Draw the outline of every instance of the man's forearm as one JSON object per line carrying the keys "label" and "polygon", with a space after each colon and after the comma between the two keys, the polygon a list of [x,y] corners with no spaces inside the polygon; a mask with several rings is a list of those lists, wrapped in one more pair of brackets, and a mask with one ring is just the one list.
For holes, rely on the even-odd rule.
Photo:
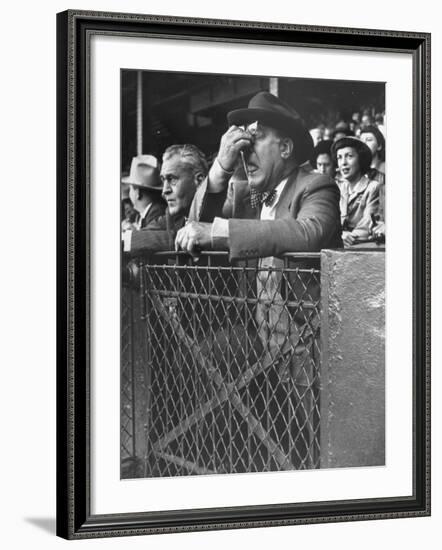
{"label": "man's forearm", "polygon": [[229,250],[229,229],[228,220],[224,218],[215,217],[211,226],[211,245],[213,250]]}
{"label": "man's forearm", "polygon": [[210,193],[219,193],[226,190],[229,181],[233,173],[228,171],[223,168],[217,159],[215,159],[209,172],[208,177],[208,184],[207,191]]}
{"label": "man's forearm", "polygon": [[129,249],[126,244],[124,251],[133,256],[141,254],[146,254],[164,250],[173,250],[174,244],[175,232],[164,230],[141,230],[132,232]]}

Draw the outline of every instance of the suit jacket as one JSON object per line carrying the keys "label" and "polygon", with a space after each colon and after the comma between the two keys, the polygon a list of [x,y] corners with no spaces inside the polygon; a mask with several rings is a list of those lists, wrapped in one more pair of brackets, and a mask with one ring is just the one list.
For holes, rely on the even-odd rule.
{"label": "suit jacket", "polygon": [[259,221],[259,210],[253,209],[250,204],[250,194],[247,181],[230,181],[226,193],[211,193],[207,191],[208,183],[207,179],[200,185],[194,197],[189,216],[189,220],[212,221],[216,215],[229,219],[229,247],[231,260],[261,257],[280,256],[287,252],[312,252],[327,248],[342,247],[339,202],[339,190],[336,184],[327,176],[315,173],[306,165],[290,175],[276,207],[275,220]]}
{"label": "suit jacket", "polygon": [[[292,376],[304,382],[313,375],[305,369],[307,348],[312,346],[320,318],[314,310],[302,306],[306,302],[318,302],[320,293],[319,282],[311,274],[311,265],[299,262],[295,265],[302,271],[290,271],[290,284],[282,284],[282,273],[280,269],[271,270],[261,269],[267,267],[283,268],[284,261],[278,257],[287,252],[312,252],[327,248],[342,247],[339,201],[340,194],[336,183],[327,176],[314,173],[309,165],[304,165],[290,175],[277,204],[274,220],[259,220],[260,210],[251,208],[249,187],[246,181],[231,180],[225,193],[207,193],[208,182],[207,178],[199,187],[191,207],[189,219],[211,222],[215,216],[221,216],[229,219],[229,248],[231,260],[258,258],[260,270],[254,275],[255,281],[250,280],[246,288],[254,288],[259,301],[255,310],[255,327],[251,329],[258,332],[263,346],[271,353],[287,349],[295,350],[291,360]],[[288,300],[300,300],[301,304],[295,308],[286,306]]]}
{"label": "suit jacket", "polygon": [[166,203],[162,200],[157,202],[153,202],[147,214],[141,221],[141,225],[140,229],[144,229],[150,224],[165,213],[166,207]]}
{"label": "suit jacket", "polygon": [[379,181],[371,180],[367,175],[363,175],[351,191],[348,182],[344,180],[341,185],[341,197],[340,201],[341,215],[341,221],[344,229],[350,231],[356,236],[361,239],[367,239],[369,235],[371,223],[371,214],[380,215],[380,190],[383,186]]}
{"label": "suit jacket", "polygon": [[154,220],[144,228],[137,231],[132,231],[131,242],[131,248],[129,255],[134,256],[152,253],[164,250],[174,250],[174,242],[177,230],[184,226],[185,220],[184,216],[172,218],[167,210],[164,214]]}

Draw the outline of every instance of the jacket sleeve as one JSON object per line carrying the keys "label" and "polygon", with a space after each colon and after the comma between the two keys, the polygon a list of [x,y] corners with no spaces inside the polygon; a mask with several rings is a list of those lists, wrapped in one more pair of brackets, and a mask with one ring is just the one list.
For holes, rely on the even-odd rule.
{"label": "jacket sleeve", "polygon": [[130,248],[129,256],[135,256],[143,254],[147,254],[163,250],[173,250],[176,231],[172,221],[166,214],[150,223],[146,228],[132,232]]}
{"label": "jacket sleeve", "polygon": [[163,200],[162,202],[157,202],[153,203],[147,215],[145,223],[145,227],[149,226],[153,223],[160,218],[164,216],[166,207],[166,205]]}
{"label": "jacket sleeve", "polygon": [[216,216],[224,216],[224,209],[226,201],[227,190],[219,193],[208,193],[208,178],[207,176],[199,186],[196,192],[191,205],[189,213],[189,221],[194,221],[207,222],[211,223]]}
{"label": "jacket sleeve", "polygon": [[131,249],[129,253],[132,256],[151,253],[160,251],[173,250],[174,248],[174,233],[166,230],[148,230],[133,231],[131,239]]}
{"label": "jacket sleeve", "polygon": [[362,240],[367,239],[369,236],[372,223],[371,215],[373,214],[378,215],[380,211],[380,190],[381,184],[375,181],[371,181],[367,189],[364,211],[363,215],[352,231],[351,233],[358,238]]}
{"label": "jacket sleeve", "polygon": [[339,188],[328,178],[319,177],[313,180],[307,185],[299,198],[299,207],[296,214],[292,211],[287,211],[286,215],[278,219],[265,221],[261,220],[229,219],[229,244],[231,260],[256,257],[279,256],[287,252],[315,252],[324,248],[342,246],[339,204]]}

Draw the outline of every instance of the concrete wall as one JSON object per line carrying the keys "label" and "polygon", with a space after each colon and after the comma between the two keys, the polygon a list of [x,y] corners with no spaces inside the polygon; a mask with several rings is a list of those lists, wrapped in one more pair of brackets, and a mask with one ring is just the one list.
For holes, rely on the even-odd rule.
{"label": "concrete wall", "polygon": [[321,468],[381,465],[385,464],[385,253],[376,250],[358,251],[343,250],[337,251],[326,250],[321,255],[321,298],[322,308],[321,331],[322,358],[321,369]]}

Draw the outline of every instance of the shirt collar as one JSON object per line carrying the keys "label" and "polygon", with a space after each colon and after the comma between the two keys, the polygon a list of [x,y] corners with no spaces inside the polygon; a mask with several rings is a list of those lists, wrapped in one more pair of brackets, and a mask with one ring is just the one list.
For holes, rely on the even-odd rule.
{"label": "shirt collar", "polygon": [[142,213],[140,213],[140,219],[143,220],[147,215],[152,205],[152,203],[149,203],[146,207]]}
{"label": "shirt collar", "polygon": [[356,184],[353,188],[354,189],[350,190],[350,186],[348,183],[348,189],[350,196],[356,195],[364,191],[368,185],[369,181],[369,178],[365,175],[363,175]]}
{"label": "shirt collar", "polygon": [[276,192],[276,196],[274,201],[273,206],[276,206],[278,203],[283,190],[288,180],[288,177],[287,177],[281,181],[276,187],[275,190]]}

